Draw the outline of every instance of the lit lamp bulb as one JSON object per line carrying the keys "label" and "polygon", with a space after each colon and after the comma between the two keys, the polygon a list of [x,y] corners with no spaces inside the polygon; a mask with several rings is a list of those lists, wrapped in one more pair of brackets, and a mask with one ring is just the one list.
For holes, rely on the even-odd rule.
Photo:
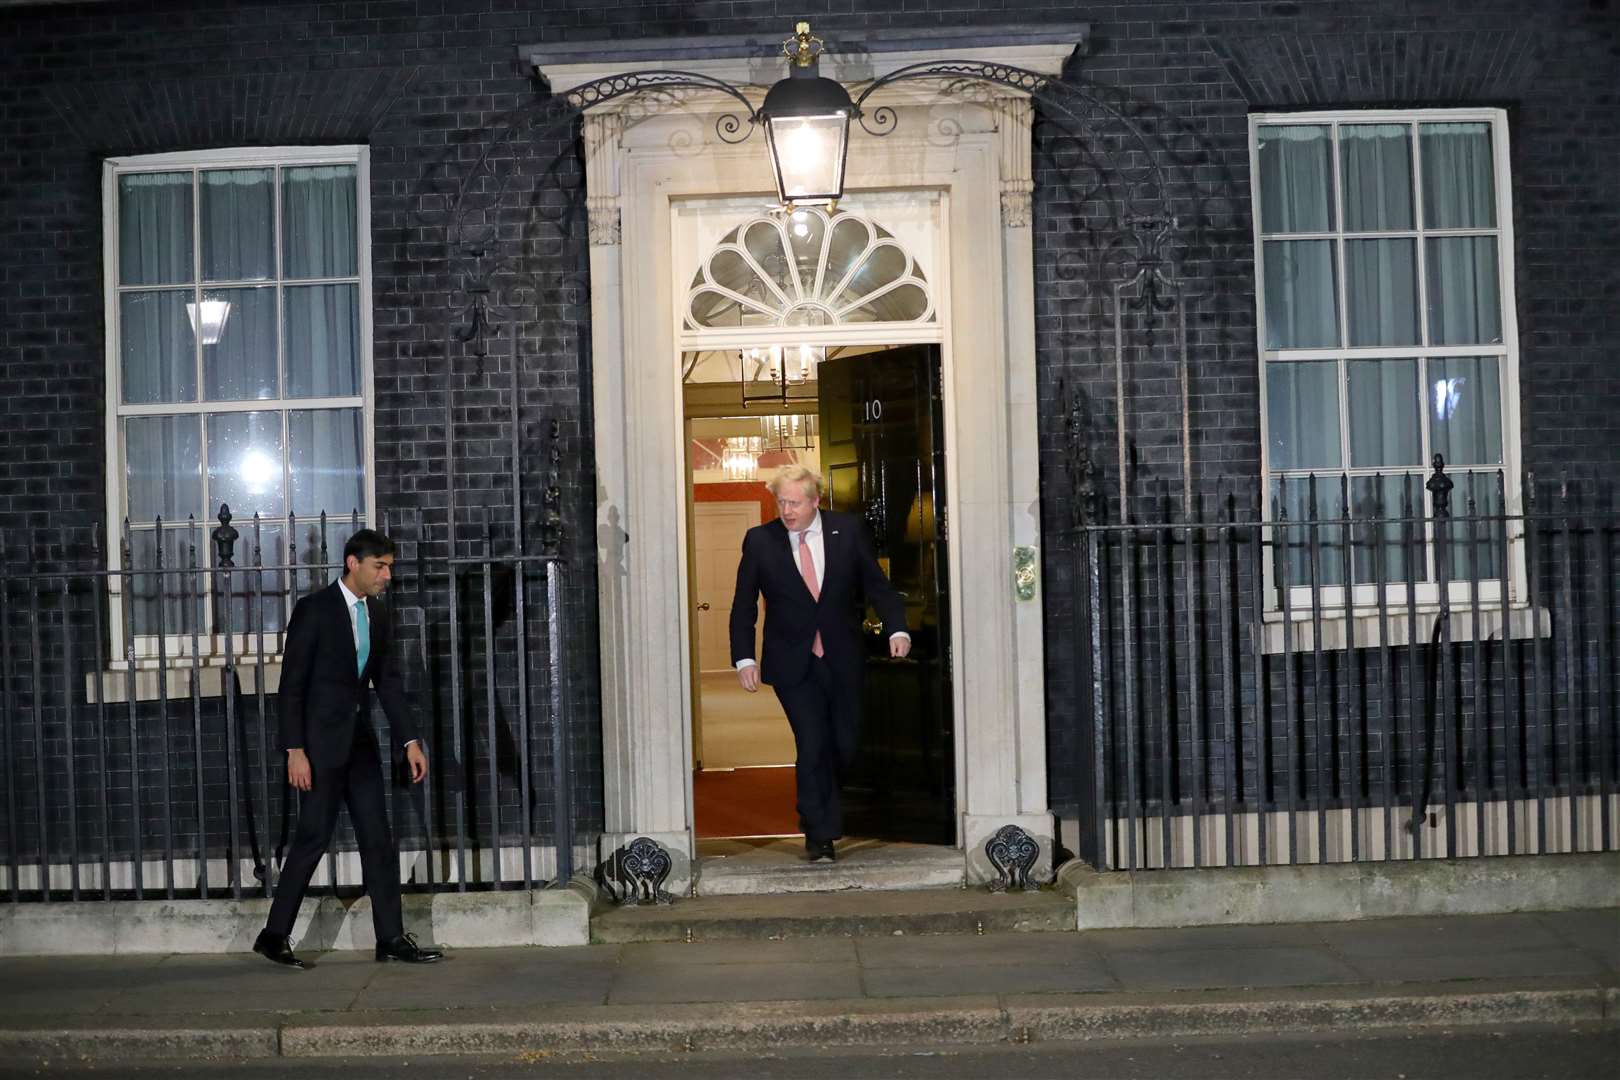
{"label": "lit lamp bulb", "polygon": [[217,299],[205,299],[199,303],[189,302],[185,305],[193,333],[206,347],[218,344],[229,316],[231,305],[229,301]]}
{"label": "lit lamp bulb", "polygon": [[826,141],[818,131],[807,122],[801,122],[790,127],[782,140],[782,149],[784,172],[800,180],[788,190],[791,195],[802,197],[809,194],[808,176],[814,175],[826,152]]}
{"label": "lit lamp bulb", "polygon": [[249,493],[257,495],[264,494],[272,490],[279,470],[279,466],[260,450],[248,450],[242,457],[239,468],[241,480]]}

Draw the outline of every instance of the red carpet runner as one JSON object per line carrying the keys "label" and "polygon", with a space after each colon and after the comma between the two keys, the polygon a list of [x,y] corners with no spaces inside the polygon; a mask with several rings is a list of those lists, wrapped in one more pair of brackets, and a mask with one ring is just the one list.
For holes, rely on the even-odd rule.
{"label": "red carpet runner", "polygon": [[747,836],[794,835],[799,833],[795,805],[795,770],[791,767],[738,768],[731,771],[699,771],[694,774],[694,800],[696,832],[699,839]]}

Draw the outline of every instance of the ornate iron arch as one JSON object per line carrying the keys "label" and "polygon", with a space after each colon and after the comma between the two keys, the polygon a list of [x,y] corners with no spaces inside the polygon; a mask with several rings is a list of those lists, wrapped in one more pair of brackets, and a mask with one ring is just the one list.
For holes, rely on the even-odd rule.
{"label": "ornate iron arch", "polygon": [[[528,300],[529,288],[521,248],[515,257],[503,236],[501,209],[509,205],[509,186],[521,170],[502,166],[518,157],[518,144],[539,145],[570,136],[589,110],[619,99],[641,97],[675,108],[683,95],[718,94],[735,100],[741,108],[718,115],[712,123],[716,138],[731,145],[746,141],[764,121],[742,87],[707,74],[673,69],[658,69],[609,75],[514,109],[464,172],[449,199],[446,237],[450,268],[450,318],[447,333],[482,364],[492,338],[498,338]],[[1116,341],[1122,341],[1126,309],[1141,312],[1149,349],[1153,348],[1153,316],[1184,307],[1183,289],[1172,252],[1180,227],[1162,158],[1165,152],[1131,116],[1089,85],[1006,64],[976,61],[935,60],[908,65],[867,83],[854,99],[858,121],[869,134],[883,138],[899,129],[899,116],[891,106],[869,104],[885,89],[903,83],[929,81],[945,84],[947,94],[977,87],[1009,89],[1028,96],[1037,115],[1090,132],[1106,126],[1121,134],[1134,161],[1115,158],[1108,162],[1118,181],[1110,227],[1117,238],[1106,258],[1119,276],[1112,289]],[[1115,349],[1117,464],[1122,494],[1129,487],[1125,387],[1125,346]],[[563,538],[555,451],[544,495],[544,550],[556,553]],[[1190,448],[1185,441],[1189,406],[1184,310],[1173,329],[1179,350],[1182,394],[1184,484],[1190,486]],[[522,553],[522,484],[514,439],[512,474],[514,546]],[[447,478],[453,476],[456,432],[452,390],[446,388],[444,446]],[[455,483],[448,483],[447,532],[452,553],[457,543]],[[511,364],[512,424],[517,427],[518,365]],[[576,270],[579,283],[588,289],[588,274]],[[554,219],[570,209],[549,211]]]}

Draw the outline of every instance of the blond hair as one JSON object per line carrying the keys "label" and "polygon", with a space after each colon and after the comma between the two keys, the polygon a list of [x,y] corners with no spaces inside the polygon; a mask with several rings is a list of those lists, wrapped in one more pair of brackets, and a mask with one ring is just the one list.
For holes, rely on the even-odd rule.
{"label": "blond hair", "polygon": [[823,491],[823,482],[821,476],[811,468],[796,464],[784,468],[773,478],[766,485],[773,495],[780,496],[783,487],[788,484],[803,484],[813,489],[815,497],[818,501]]}

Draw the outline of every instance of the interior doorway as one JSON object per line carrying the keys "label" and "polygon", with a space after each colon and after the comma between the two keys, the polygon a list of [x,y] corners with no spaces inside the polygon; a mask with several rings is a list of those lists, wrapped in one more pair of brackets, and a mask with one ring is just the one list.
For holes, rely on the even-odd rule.
{"label": "interior doorway", "polygon": [[800,836],[794,804],[794,746],[787,720],[769,687],[750,695],[740,688],[730,659],[729,616],[743,532],[778,516],[768,481],[789,464],[807,465],[828,479],[822,505],[861,517],[883,569],[905,600],[914,651],[905,661],[891,660],[880,625],[868,610],[864,724],[857,762],[845,783],[848,836],[948,845],[956,842],[955,762],[950,663],[945,455],[939,347],[865,345],[812,350],[758,348],[687,353],[683,359],[683,397],[687,438],[694,827],[699,840]]}

